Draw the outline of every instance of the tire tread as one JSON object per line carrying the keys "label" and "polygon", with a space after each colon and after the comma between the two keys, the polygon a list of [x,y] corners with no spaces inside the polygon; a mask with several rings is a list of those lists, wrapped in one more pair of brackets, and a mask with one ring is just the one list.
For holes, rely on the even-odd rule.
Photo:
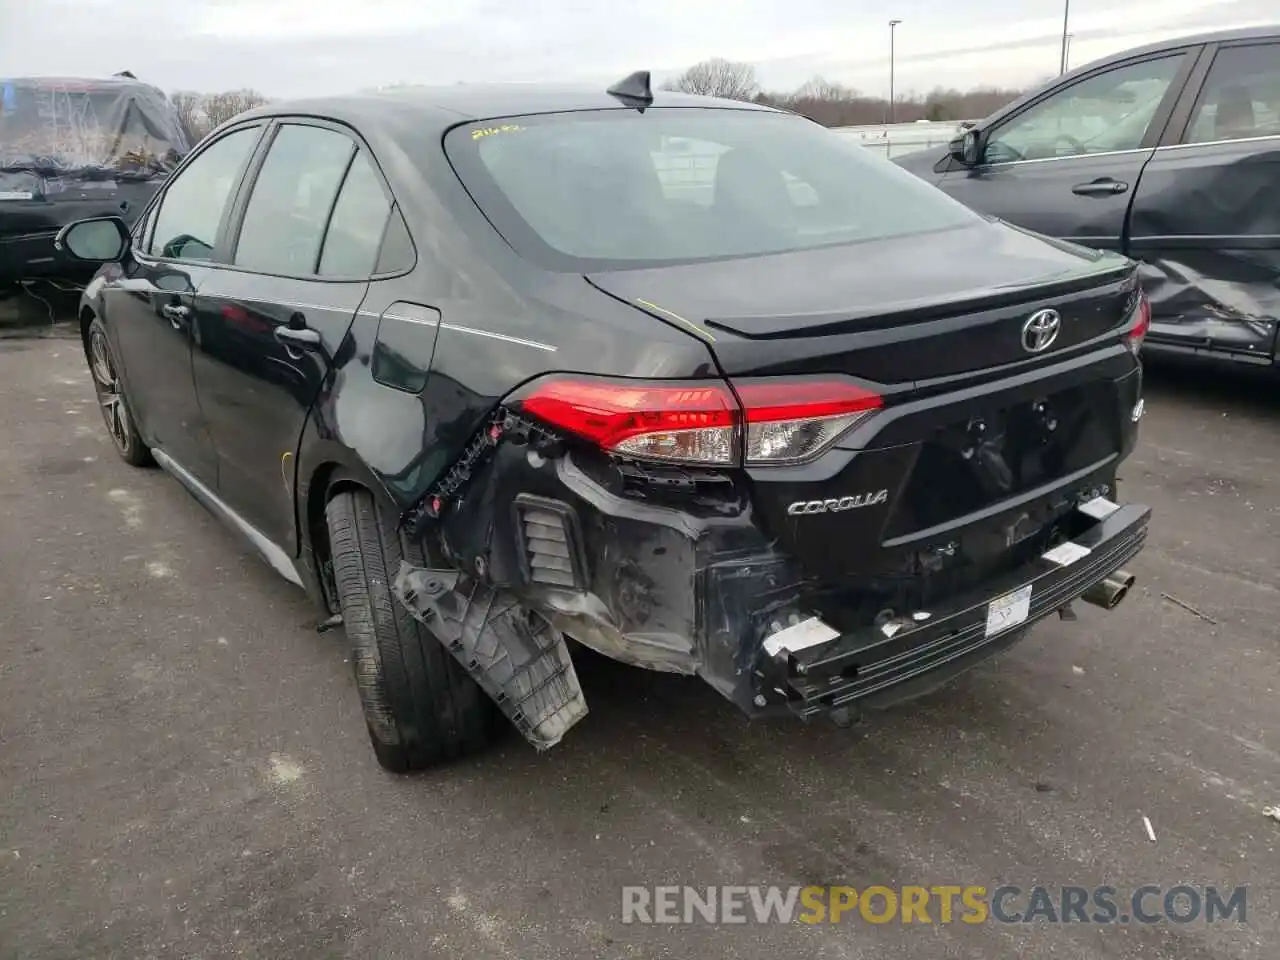
{"label": "tire tread", "polygon": [[381,508],[369,490],[342,490],[329,501],[326,512],[338,597],[353,652],[352,658],[371,740],[382,766],[401,772],[420,769],[457,758],[483,747],[492,731],[494,706],[443,645],[397,601],[390,586],[403,558],[420,564],[420,552],[404,546],[392,512]]}

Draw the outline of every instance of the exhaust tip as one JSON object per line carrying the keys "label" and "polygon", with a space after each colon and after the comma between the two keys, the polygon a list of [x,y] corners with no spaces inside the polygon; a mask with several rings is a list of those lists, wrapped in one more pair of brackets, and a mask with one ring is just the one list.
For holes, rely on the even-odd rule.
{"label": "exhaust tip", "polygon": [[1135,582],[1135,577],[1126,571],[1117,570],[1099,582],[1090,587],[1081,597],[1084,601],[1107,610],[1112,610],[1122,602]]}

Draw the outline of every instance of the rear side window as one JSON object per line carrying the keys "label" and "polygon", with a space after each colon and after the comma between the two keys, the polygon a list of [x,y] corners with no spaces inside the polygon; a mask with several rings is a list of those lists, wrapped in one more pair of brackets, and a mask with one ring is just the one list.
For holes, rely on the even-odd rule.
{"label": "rear side window", "polygon": [[350,138],[333,130],[301,125],[286,125],[280,128],[259,171],[243,220],[234,260],[235,264],[247,269],[288,276],[314,276],[326,223],[356,146]]}
{"label": "rear side window", "polygon": [[324,241],[319,270],[321,276],[365,277],[373,272],[391,208],[377,173],[366,152],[362,150],[352,164],[337,199]]}
{"label": "rear side window", "polygon": [[1280,43],[1273,42],[1224,48],[1218,51],[1208,74],[1183,142],[1198,143],[1280,135]]}
{"label": "rear side window", "polygon": [[758,110],[652,108],[641,114],[633,110],[591,111],[521,118],[498,125],[479,123],[453,128],[444,141],[451,161],[485,214],[517,251],[561,270],[604,269],[777,253],[948,229],[978,222],[978,216],[931,185],[814,123],[791,115]]}
{"label": "rear side window", "polygon": [[204,150],[168,185],[159,207],[148,252],[157,257],[191,260],[210,260],[213,254],[216,236],[229,196],[239,180],[250,153],[255,146],[261,131],[259,127],[250,127],[224,136]]}
{"label": "rear side window", "polygon": [[410,235],[400,212],[397,208],[392,213],[381,248],[376,269],[379,274],[399,273],[411,269],[415,261],[415,252]]}

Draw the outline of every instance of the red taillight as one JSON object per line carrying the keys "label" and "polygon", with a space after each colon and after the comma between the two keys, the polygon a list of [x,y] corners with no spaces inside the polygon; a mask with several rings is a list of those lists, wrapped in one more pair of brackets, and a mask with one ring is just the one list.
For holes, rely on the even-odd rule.
{"label": "red taillight", "polygon": [[1133,312],[1133,322],[1126,335],[1126,341],[1131,351],[1137,355],[1149,330],[1151,321],[1151,309],[1149,301],[1144,291],[1140,291],[1137,304]]}
{"label": "red taillight", "polygon": [[763,379],[735,381],[734,385],[743,404],[746,422],[745,460],[747,464],[760,465],[803,462],[817,456],[858,421],[884,405],[880,395],[849,381],[826,379],[781,380]]}
{"label": "red taillight", "polygon": [[725,385],[718,381],[698,381],[659,383],[637,381],[558,378],[539,382],[517,401],[521,410],[549,424],[565,430],[610,451],[648,459],[731,464],[735,462],[738,405]]}
{"label": "red taillight", "polygon": [[569,377],[554,377],[536,382],[513,398],[512,403],[529,415],[593,443],[610,452],[641,459],[724,465],[797,463],[817,456],[858,420],[883,405],[880,395],[852,383],[831,379],[750,379],[733,383],[738,397],[722,381],[635,381]]}
{"label": "red taillight", "polygon": [[884,404],[879,394],[847,381],[819,379],[785,380],[763,378],[734,381],[734,386],[745,409],[747,421],[752,423],[829,417],[876,410]]}

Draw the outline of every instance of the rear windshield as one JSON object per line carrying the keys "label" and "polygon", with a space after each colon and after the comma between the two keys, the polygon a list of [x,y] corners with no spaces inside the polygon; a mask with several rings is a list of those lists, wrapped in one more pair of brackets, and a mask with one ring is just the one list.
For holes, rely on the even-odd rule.
{"label": "rear windshield", "polygon": [[794,115],[740,109],[660,108],[577,112],[472,123],[451,129],[444,144],[454,167],[484,213],[518,252],[558,269],[612,269],[786,252],[943,230],[974,223],[978,216],[924,181],[818,125]]}

